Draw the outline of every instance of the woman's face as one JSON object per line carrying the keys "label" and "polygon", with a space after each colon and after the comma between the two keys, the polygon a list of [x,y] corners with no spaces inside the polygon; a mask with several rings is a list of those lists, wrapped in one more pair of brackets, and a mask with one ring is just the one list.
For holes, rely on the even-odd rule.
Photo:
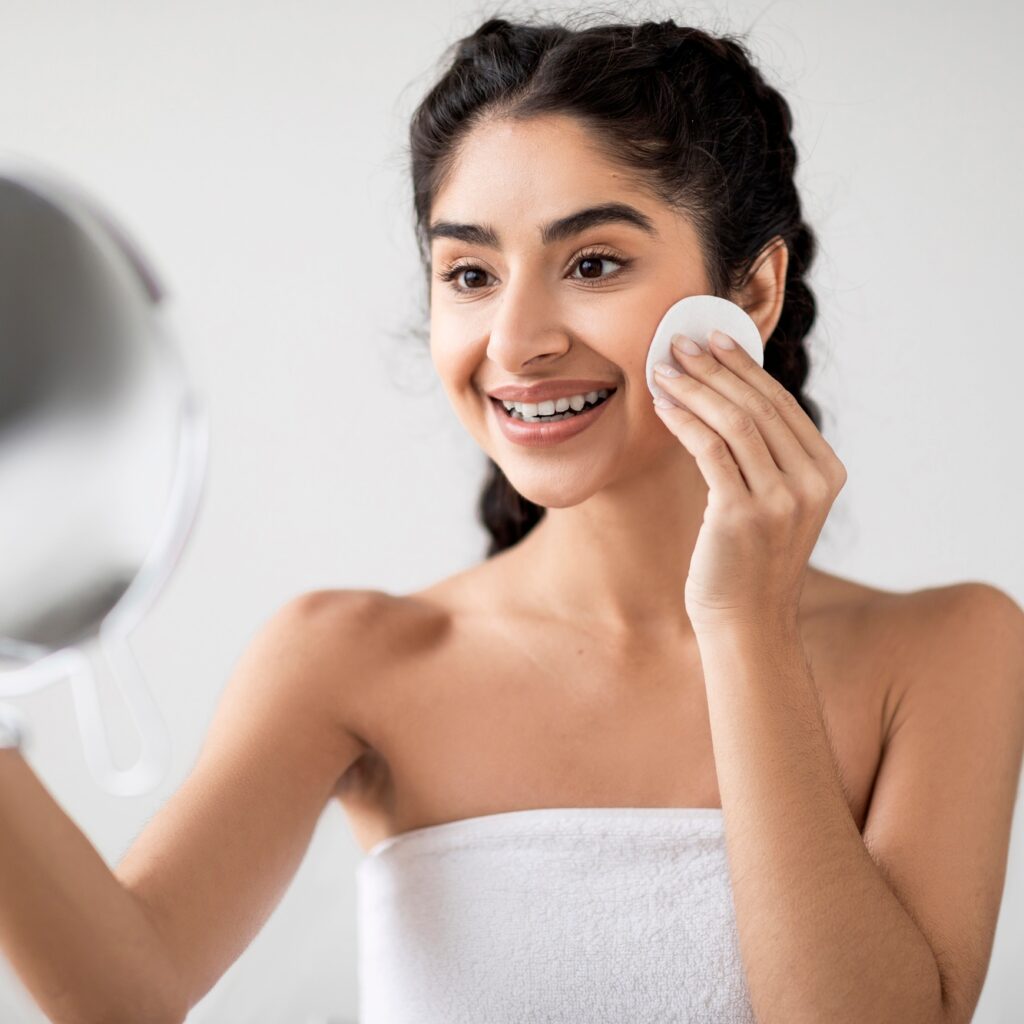
{"label": "woman's face", "polygon": [[[571,507],[614,481],[650,467],[655,461],[687,455],[654,411],[645,375],[648,347],[661,317],[677,300],[709,290],[696,233],[687,219],[638,190],[627,174],[598,156],[577,120],[553,116],[517,123],[498,121],[478,127],[465,139],[452,174],[436,198],[431,213],[431,356],[446,392],[461,422],[522,495],[545,507]],[[488,396],[495,388],[582,379],[617,389],[585,430],[557,443],[542,446],[518,444],[504,435],[498,418],[507,416],[504,406]],[[543,228],[581,211],[612,204],[630,208],[645,226],[624,218],[579,221],[546,237]],[[566,386],[566,395],[581,392],[579,386]]]}

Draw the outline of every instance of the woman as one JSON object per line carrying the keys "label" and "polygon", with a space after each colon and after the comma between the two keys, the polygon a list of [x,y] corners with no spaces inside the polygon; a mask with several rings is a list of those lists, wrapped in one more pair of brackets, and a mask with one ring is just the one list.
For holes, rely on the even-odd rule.
{"label": "woman", "polygon": [[[492,18],[456,46],[453,62],[414,114],[410,139],[417,225],[429,279],[432,359],[457,415],[492,461],[480,511],[492,540],[486,561],[415,594],[318,590],[290,602],[263,627],[232,675],[194,772],[112,873],[13,750],[0,754],[0,940],[15,969],[53,1020],[180,1021],[251,941],[289,884],[326,802],[339,799],[367,856],[360,866],[362,1024],[445,1021],[969,1021],[984,981],[999,906],[1024,736],[1024,614],[1006,594],[982,582],[902,593],[874,589],[809,567],[808,558],[847,472],[819,431],[820,415],[803,390],[815,303],[806,281],[815,241],[800,212],[789,109],[736,41],[673,24],[527,27]],[[670,407],[653,405],[644,377],[648,343],[666,308],[691,294],[725,295],[748,311],[764,342],[764,369],[724,336],[709,351],[674,349],[675,375],[658,377]]]}

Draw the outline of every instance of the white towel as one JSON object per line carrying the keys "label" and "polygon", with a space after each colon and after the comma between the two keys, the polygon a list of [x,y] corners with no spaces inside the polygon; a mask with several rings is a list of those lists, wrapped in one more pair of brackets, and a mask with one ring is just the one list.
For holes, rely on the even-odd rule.
{"label": "white towel", "polygon": [[358,864],[360,1024],[749,1024],[755,1023],[739,952],[721,809],[707,808],[576,808],[530,809],[480,816],[413,830],[379,841]]}

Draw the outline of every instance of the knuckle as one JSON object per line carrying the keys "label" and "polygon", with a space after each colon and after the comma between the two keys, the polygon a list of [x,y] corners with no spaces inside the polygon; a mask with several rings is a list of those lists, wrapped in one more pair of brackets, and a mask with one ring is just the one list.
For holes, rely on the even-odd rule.
{"label": "knuckle", "polygon": [[815,488],[815,497],[822,502],[830,500],[834,494],[834,488],[831,482],[826,478],[823,477],[819,479]]}
{"label": "knuckle", "polygon": [[831,483],[824,475],[818,474],[811,474],[803,484],[803,492],[811,502],[816,504],[827,500],[832,496],[833,488]]}
{"label": "knuckle", "polygon": [[798,510],[799,503],[796,497],[787,487],[780,485],[771,492],[768,497],[768,505],[774,514],[781,518],[792,518]]}
{"label": "knuckle", "polygon": [[755,389],[750,389],[744,397],[743,406],[756,418],[767,420],[775,418],[778,414],[776,407],[765,395]]}
{"label": "knuckle", "polygon": [[719,436],[714,436],[706,441],[703,445],[702,454],[713,461],[720,462],[724,462],[732,458],[730,450],[723,440]]}
{"label": "knuckle", "polygon": [[785,411],[791,411],[799,408],[799,404],[796,398],[785,386],[778,384],[771,395],[770,398],[776,408]]}
{"label": "knuckle", "polygon": [[752,417],[736,406],[727,413],[726,418],[727,426],[734,432],[740,436],[748,437],[760,432],[755,421]]}

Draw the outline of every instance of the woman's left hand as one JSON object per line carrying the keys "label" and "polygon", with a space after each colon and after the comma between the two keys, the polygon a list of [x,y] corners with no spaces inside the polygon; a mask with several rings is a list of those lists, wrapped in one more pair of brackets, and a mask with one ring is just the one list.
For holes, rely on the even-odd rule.
{"label": "woman's left hand", "polygon": [[694,458],[709,488],[708,503],[694,549],[685,586],[685,608],[695,630],[739,625],[794,630],[808,561],[832,504],[847,479],[846,469],[794,396],[753,360],[741,346],[720,348],[723,332],[714,331],[710,349],[691,356],[678,347],[684,336],[674,337],[672,353],[687,373],[667,377],[655,368],[658,385],[677,405],[655,409],[665,424]]}

